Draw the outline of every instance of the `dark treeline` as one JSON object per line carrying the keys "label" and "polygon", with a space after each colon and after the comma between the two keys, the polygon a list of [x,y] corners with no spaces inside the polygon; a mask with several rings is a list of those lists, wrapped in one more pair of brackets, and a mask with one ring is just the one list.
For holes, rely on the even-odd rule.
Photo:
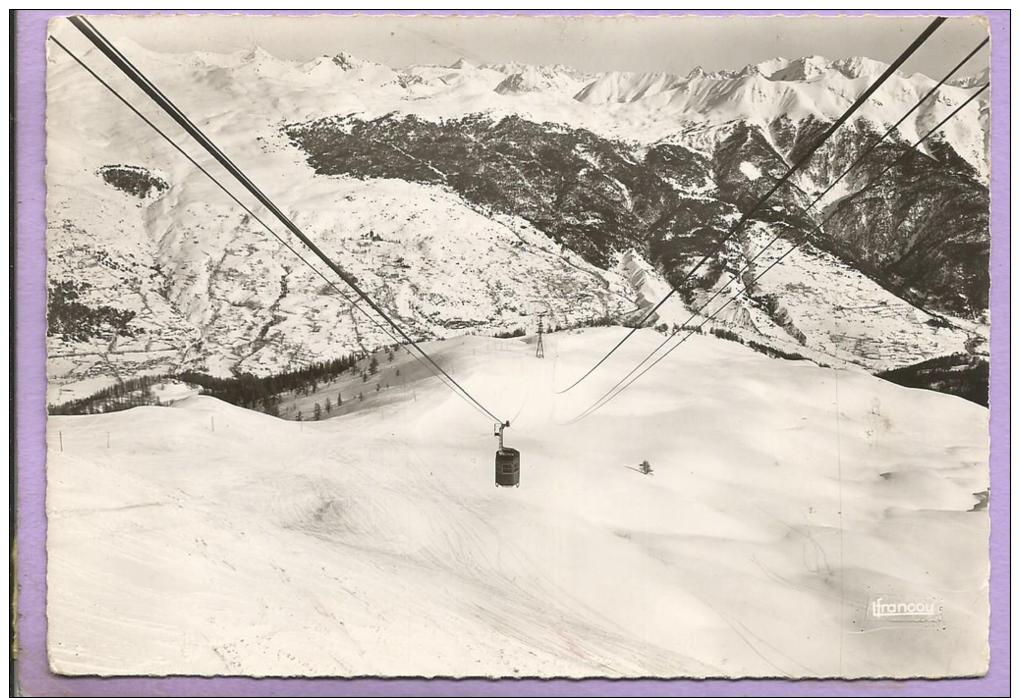
{"label": "dark treeline", "polygon": [[927,389],[958,396],[983,406],[987,407],[989,403],[989,364],[986,358],[965,353],[957,353],[878,373],[879,377],[906,387]]}
{"label": "dark treeline", "polygon": [[500,339],[505,339],[521,337],[525,336],[525,330],[522,328],[517,328],[511,331],[504,331],[496,332],[492,337]]}
{"label": "dark treeline", "polygon": [[358,362],[366,357],[364,353],[354,352],[329,361],[314,363],[293,371],[259,378],[251,374],[243,374],[228,378],[218,378],[191,371],[178,374],[179,380],[199,386],[205,394],[242,407],[258,409],[273,414],[278,414],[277,406],[282,393],[290,392],[305,395],[316,391],[320,383],[329,381],[347,371],[356,369]]}
{"label": "dark treeline", "polygon": [[720,338],[742,344],[758,352],[766,355],[772,358],[777,358],[787,360],[808,360],[807,357],[795,352],[788,352],[781,349],[763,344],[749,338],[745,339],[738,334],[725,328],[714,328],[709,328],[710,334]]}
{"label": "dark treeline", "polygon": [[580,319],[573,322],[565,322],[558,324],[550,320],[549,325],[543,330],[547,333],[552,333],[592,327],[602,327],[615,326],[621,324],[619,320],[609,315],[604,315]]}
{"label": "dark treeline", "polygon": [[167,375],[152,375],[129,379],[100,390],[86,397],[58,405],[48,405],[48,413],[54,415],[77,415],[109,412],[128,409],[135,406],[161,404],[159,400],[150,394],[151,386],[167,380]]}
{"label": "dark treeline", "polygon": [[[174,380],[198,386],[202,394],[212,396],[234,405],[259,410],[276,415],[281,394],[292,391],[303,396],[316,391],[319,384],[333,379],[346,371],[357,371],[358,362],[368,357],[364,352],[354,352],[329,361],[314,363],[293,371],[262,377],[246,374],[225,378],[216,377],[194,371],[187,371],[174,375],[144,376],[123,381],[88,396],[59,405],[50,405],[47,412],[54,415],[78,415],[117,411],[141,405],[156,405],[163,404],[150,388],[157,383]],[[373,355],[370,365],[363,371],[365,380],[378,371],[378,359]],[[394,349],[385,347],[381,349],[392,357]]]}

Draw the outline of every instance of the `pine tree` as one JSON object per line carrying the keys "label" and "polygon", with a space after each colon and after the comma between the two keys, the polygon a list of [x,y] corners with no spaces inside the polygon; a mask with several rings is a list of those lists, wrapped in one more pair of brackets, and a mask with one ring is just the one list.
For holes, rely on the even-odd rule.
{"label": "pine tree", "polygon": [[333,406],[330,399],[327,396],[325,403],[325,410],[327,414],[331,413]]}
{"label": "pine tree", "polygon": [[337,407],[342,406],[343,402],[342,397],[342,393],[338,392],[337,397]]}
{"label": "pine tree", "polygon": [[319,403],[317,401],[314,405],[314,419],[317,421],[321,419],[322,409]]}
{"label": "pine tree", "polygon": [[375,375],[378,370],[378,359],[373,355],[370,362],[369,366],[369,370],[370,374]]}

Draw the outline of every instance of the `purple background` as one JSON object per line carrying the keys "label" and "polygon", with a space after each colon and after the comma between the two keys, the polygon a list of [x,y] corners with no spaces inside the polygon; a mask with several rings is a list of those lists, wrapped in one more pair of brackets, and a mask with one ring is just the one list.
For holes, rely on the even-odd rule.
{"label": "purple background", "polygon": [[[212,695],[560,695],[623,696],[694,695],[726,696],[759,693],[770,695],[1009,695],[1009,511],[1010,505],[1009,444],[1009,195],[1010,11],[937,11],[943,15],[985,15],[991,26],[991,236],[991,501],[991,667],[987,677],[936,681],[628,680],[557,680],[275,679],[174,677],[170,678],[68,678],[49,672],[46,653],[45,448],[45,143],[45,62],[46,22],[52,17],[74,14],[68,11],[18,11],[16,42],[16,165],[17,203],[15,308],[12,312],[16,333],[16,402],[18,645],[17,677],[22,695]],[[671,14],[666,11],[519,11],[414,10],[402,14]],[[785,11],[781,14],[857,14],[934,15],[934,10]],[[147,14],[167,11],[135,10],[89,11],[85,14]],[[697,14],[780,14],[772,11],[711,11]],[[310,14],[327,12],[286,10],[277,13]],[[360,11],[364,14],[393,14],[398,11]]]}

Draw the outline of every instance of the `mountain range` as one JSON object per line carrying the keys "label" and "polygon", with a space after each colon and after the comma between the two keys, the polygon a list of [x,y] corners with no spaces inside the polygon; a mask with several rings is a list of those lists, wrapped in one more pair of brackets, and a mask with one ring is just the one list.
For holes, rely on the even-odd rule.
{"label": "mountain range", "polygon": [[[410,333],[422,339],[534,329],[534,315],[545,311],[554,327],[634,321],[673,286],[679,291],[651,322],[658,325],[697,324],[739,291],[739,296],[705,327],[820,363],[887,371],[952,353],[986,351],[988,290],[988,104],[979,98],[913,154],[907,148],[983,84],[988,71],[945,84],[821,202],[813,199],[937,82],[926,75],[894,74],[726,246],[688,281],[696,263],[887,66],[871,59],[778,58],[731,71],[673,73],[587,73],[564,66],[472,64],[392,68],[341,52],[301,62],[281,60],[259,48],[231,53],[162,54],[120,40],[117,45],[336,261],[355,277]],[[51,402],[62,402],[128,375],[192,369],[216,375],[263,374],[393,342],[57,48],[49,48],[47,154]],[[95,51],[81,50],[82,57],[204,164],[210,160]],[[750,266],[747,261],[776,235],[777,242]],[[241,191],[224,173],[212,168],[230,190]],[[756,279],[771,262],[788,251],[783,262]],[[903,156],[890,173],[878,178],[887,164]],[[698,319],[691,315],[716,295]]]}

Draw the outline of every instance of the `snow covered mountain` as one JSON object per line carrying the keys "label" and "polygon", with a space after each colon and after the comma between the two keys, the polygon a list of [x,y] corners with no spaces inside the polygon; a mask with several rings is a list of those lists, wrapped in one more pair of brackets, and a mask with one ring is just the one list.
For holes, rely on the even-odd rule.
{"label": "snow covered mountain", "polygon": [[[397,70],[340,52],[300,63],[280,60],[259,48],[228,54],[160,54],[120,41],[121,49],[161,86],[318,244],[354,275],[417,337],[532,329],[533,314],[545,310],[559,326],[632,318],[669,282],[677,283],[791,160],[885,68],[869,59],[776,59],[731,72],[692,71],[689,75],[582,74],[561,66],[484,65],[416,66]],[[193,368],[219,375],[270,372],[391,341],[55,47],[49,47],[47,147],[51,402],[60,402],[118,377]],[[656,323],[681,324],[711,295],[746,291],[714,324],[772,347],[834,365],[849,361],[878,371],[981,345],[987,330],[987,105],[975,102],[920,154],[907,159],[886,182],[874,182],[878,165],[863,167],[817,208],[807,205],[816,193],[935,83],[928,76],[898,74],[814,157],[802,176],[654,319]],[[976,82],[941,87],[936,99],[914,114],[874,162],[886,162],[974,91]],[[751,279],[770,257],[743,268],[763,242],[779,232],[778,254],[806,236],[824,213],[834,212],[832,223],[758,282]],[[66,41],[149,114],[156,113],[97,53],[69,34]],[[181,133],[170,130],[180,144],[199,154]]]}
{"label": "snow covered mountain", "polygon": [[[735,121],[750,123],[765,129],[781,118],[798,123],[807,119],[830,122],[842,114],[849,104],[888,68],[888,64],[862,57],[832,60],[817,55],[791,60],[779,58],[748,66],[738,71],[709,72],[697,67],[684,77],[665,73],[608,73],[595,80],[576,95],[575,99],[587,104],[626,103],[629,109],[651,110],[674,119],[700,124],[722,125]],[[883,129],[897,121],[903,113],[933,87],[937,81],[920,74],[894,74],[860,110],[853,121]],[[985,73],[961,79],[940,89],[938,97],[925,103],[899,128],[899,135],[906,140],[916,140],[973,90],[988,80]],[[974,106],[966,117],[958,120],[947,130],[946,138],[957,152],[965,155],[980,172],[987,174],[987,159],[984,142],[987,125],[979,115],[979,107]]]}
{"label": "snow covered mountain", "polygon": [[517,94],[529,92],[542,92],[563,93],[576,90],[583,80],[583,75],[564,66],[523,66],[509,75],[494,88],[498,94]]}
{"label": "snow covered mountain", "polygon": [[619,102],[631,102],[678,87],[683,82],[678,76],[665,73],[632,73],[610,72],[593,81],[575,95],[575,99],[581,102],[592,104]]}

